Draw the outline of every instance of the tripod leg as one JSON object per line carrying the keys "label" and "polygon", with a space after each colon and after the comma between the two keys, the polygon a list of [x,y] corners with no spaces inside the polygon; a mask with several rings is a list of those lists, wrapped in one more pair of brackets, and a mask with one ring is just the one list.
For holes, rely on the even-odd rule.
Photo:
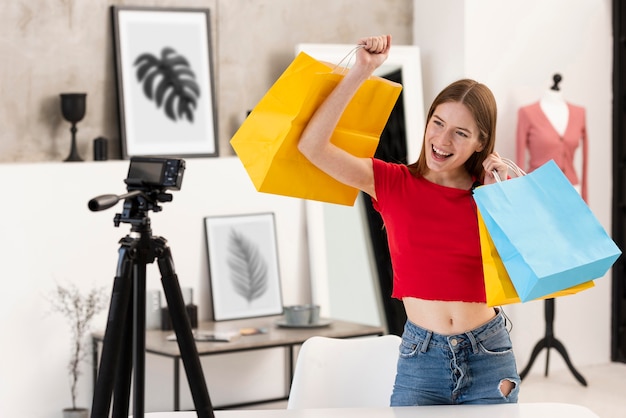
{"label": "tripod leg", "polygon": [[134,389],[133,406],[133,417],[144,417],[145,405],[145,306],[146,284],[146,266],[147,260],[144,254],[139,254],[133,267],[133,308],[132,315],[135,332],[133,334],[133,358],[134,374],[133,385]]}
{"label": "tripod leg", "polygon": [[545,366],[544,377],[548,377],[549,369],[550,354],[550,350],[553,346],[554,340],[555,340],[552,334],[551,333],[546,335],[545,341],[546,353],[546,361]]}
{"label": "tripod leg", "polygon": [[554,335],[553,326],[555,314],[555,301],[552,297],[544,301],[544,312],[546,328],[545,334],[546,358],[545,371],[544,376],[547,377],[549,370],[550,350],[553,346]]}
{"label": "tripod leg", "polygon": [[162,278],[162,283],[169,309],[173,328],[175,332],[197,414],[198,418],[214,418],[213,410],[197,349],[193,336],[189,319],[186,312],[178,278],[175,273],[170,250],[165,244],[165,240],[161,238],[154,238],[161,249],[158,256],[158,263]]}
{"label": "tripod leg", "polygon": [[561,354],[570,370],[576,378],[583,386],[587,386],[587,383],[585,379],[574,367],[570,359],[564,346],[558,339],[554,338],[552,342],[553,347]]}
{"label": "tripod leg", "polygon": [[118,370],[118,361],[122,345],[122,338],[128,322],[127,315],[131,291],[131,264],[126,247],[121,247],[119,251],[118,270],[115,278],[111,297],[106,329],[104,337],[99,369],[92,403],[91,418],[108,418],[114,381],[116,372],[122,373]]}
{"label": "tripod leg", "polygon": [[[121,351],[119,359],[118,371],[116,375],[113,397],[113,401],[112,418],[127,418],[130,404],[132,368],[132,343],[133,327],[126,324],[124,334],[124,344]],[[132,324],[132,314],[131,310],[127,310],[127,324]]]}
{"label": "tripod leg", "polygon": [[522,372],[519,373],[521,379],[525,379],[524,378],[530,370],[535,360],[539,353],[543,348],[547,348],[546,346],[546,342],[545,338],[539,341],[535,346],[532,352],[529,362]]}
{"label": "tripod leg", "polygon": [[530,358],[529,363],[526,367],[520,374],[520,378],[523,379],[529,371],[533,363],[540,351],[544,348],[546,348],[546,357],[545,376],[549,375],[548,374],[549,356],[549,352],[552,345],[554,312],[554,299],[546,299],[544,302],[544,311],[546,327],[545,333],[545,337],[536,344]]}

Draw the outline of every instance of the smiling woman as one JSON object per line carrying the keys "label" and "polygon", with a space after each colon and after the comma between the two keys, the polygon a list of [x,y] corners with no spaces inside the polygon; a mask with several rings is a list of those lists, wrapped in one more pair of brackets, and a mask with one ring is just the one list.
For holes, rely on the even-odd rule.
{"label": "smiling woman", "polygon": [[444,102],[438,106],[427,124],[425,139],[425,155],[428,172],[423,174],[429,181],[442,185],[464,189],[469,189],[475,180],[471,178],[467,178],[464,165],[474,153],[482,151],[484,145],[478,135],[478,129],[470,111],[461,102]]}
{"label": "smiling woman", "polygon": [[[309,161],[332,177],[369,194],[374,210],[381,215],[393,268],[393,286],[391,296],[403,303],[407,318],[403,334],[403,342],[391,402],[391,406],[474,403],[516,403],[520,381],[502,311],[489,307],[486,302],[476,208],[472,195],[472,187],[476,181],[483,182],[485,171],[507,171],[506,163],[494,152],[496,105],[492,92],[485,86],[473,80],[460,80],[449,85],[436,97],[428,113],[428,124],[420,156],[416,162],[408,166],[400,161],[388,162],[379,157],[363,158],[341,151],[333,141],[333,133],[346,108],[360,87],[385,61],[391,49],[391,36],[385,35],[359,39],[354,64],[315,112],[300,137],[298,148]],[[442,349],[446,351],[445,360],[434,354]],[[414,347],[420,347],[419,365]],[[456,359],[451,370],[448,358]],[[468,378],[471,374],[473,381],[469,386]]]}
{"label": "smiling woman", "polygon": [[[453,83],[443,90],[434,100],[427,115],[428,122],[424,140],[425,146],[418,161],[409,167],[413,175],[426,176],[429,180],[453,187],[467,188],[467,172],[471,177],[471,183],[483,180],[483,172],[487,173],[489,183],[494,181],[491,171],[484,168],[482,163],[492,155],[495,145],[495,134],[497,115],[497,106],[492,93],[486,86],[473,80],[464,79]],[[498,164],[502,177],[506,179],[507,167],[504,163]],[[434,147],[442,153],[438,154],[433,148]]]}

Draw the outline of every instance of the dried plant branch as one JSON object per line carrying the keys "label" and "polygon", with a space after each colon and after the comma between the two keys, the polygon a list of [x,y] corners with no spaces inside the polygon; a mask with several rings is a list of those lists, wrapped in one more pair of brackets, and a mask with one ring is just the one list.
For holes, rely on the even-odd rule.
{"label": "dried plant branch", "polygon": [[90,328],[91,322],[95,316],[105,308],[107,299],[104,288],[100,288],[92,289],[88,294],[82,294],[78,288],[72,284],[65,286],[57,284],[50,299],[52,311],[62,314],[65,318],[70,326],[72,336],[71,347],[71,353],[68,365],[68,369],[70,377],[70,388],[72,400],[72,409],[76,409],[77,387],[78,380],[81,374],[80,364],[87,356],[86,343],[85,338]]}

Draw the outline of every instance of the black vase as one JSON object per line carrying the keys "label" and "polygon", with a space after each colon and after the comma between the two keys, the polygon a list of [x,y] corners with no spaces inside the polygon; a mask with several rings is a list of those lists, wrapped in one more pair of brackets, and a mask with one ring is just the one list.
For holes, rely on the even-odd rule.
{"label": "black vase", "polygon": [[93,140],[94,161],[104,161],[108,159],[108,140],[103,137],[98,137]]}
{"label": "black vase", "polygon": [[76,144],[76,131],[77,133],[76,123],[80,121],[84,118],[86,111],[86,93],[60,93],[61,103],[61,109],[63,117],[73,125],[70,130],[72,135],[71,140],[71,148],[69,156],[63,161],[83,161],[83,159],[79,156]]}

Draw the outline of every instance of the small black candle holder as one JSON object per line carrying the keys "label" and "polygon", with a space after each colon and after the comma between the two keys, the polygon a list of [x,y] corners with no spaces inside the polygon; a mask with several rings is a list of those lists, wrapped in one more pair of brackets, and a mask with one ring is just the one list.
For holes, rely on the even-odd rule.
{"label": "small black candle holder", "polygon": [[70,122],[72,126],[70,130],[71,134],[71,148],[69,156],[64,161],[68,162],[73,161],[83,161],[78,152],[76,144],[76,131],[77,133],[76,123],[80,121],[84,118],[86,111],[86,93],[60,93],[61,103],[61,109],[64,119]]}

